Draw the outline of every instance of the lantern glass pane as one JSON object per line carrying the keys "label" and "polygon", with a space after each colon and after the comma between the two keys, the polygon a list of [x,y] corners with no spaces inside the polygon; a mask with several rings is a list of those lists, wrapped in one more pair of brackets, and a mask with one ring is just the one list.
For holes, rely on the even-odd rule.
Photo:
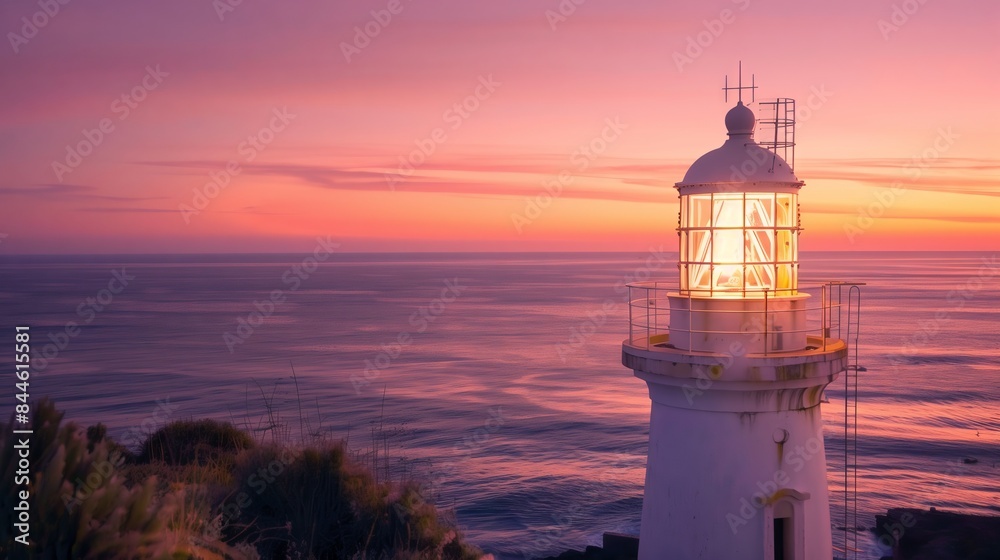
{"label": "lantern glass pane", "polygon": [[712,225],[711,216],[711,195],[693,195],[689,197],[691,205],[691,214],[690,219],[687,223],[688,227],[708,227]]}
{"label": "lantern glass pane", "polygon": [[727,192],[685,195],[680,198],[680,265],[682,289],[701,292],[707,295],[740,295],[768,290],[794,290],[797,284],[796,276],[798,217],[797,198],[796,194],[765,192]]}
{"label": "lantern glass pane", "polygon": [[777,206],[778,210],[776,216],[776,221],[775,225],[778,227],[796,227],[796,215],[797,211],[796,204],[796,195],[792,194],[780,193],[777,196]]}

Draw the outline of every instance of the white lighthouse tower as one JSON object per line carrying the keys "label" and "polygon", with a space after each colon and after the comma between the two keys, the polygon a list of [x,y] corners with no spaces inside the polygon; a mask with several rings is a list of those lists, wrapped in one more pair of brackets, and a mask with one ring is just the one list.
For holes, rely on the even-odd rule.
{"label": "white lighthouse tower", "polygon": [[630,335],[623,345],[622,363],[648,384],[651,406],[649,446],[638,560],[831,560],[832,554],[830,511],[820,402],[825,388],[847,367],[848,348],[843,340],[830,337],[828,284],[809,294],[798,282],[799,191],[803,184],[783,157],[754,141],[755,115],[741,100],[724,116],[729,139],[694,162],[676,187],[679,192],[679,283],[651,282],[630,285]]}

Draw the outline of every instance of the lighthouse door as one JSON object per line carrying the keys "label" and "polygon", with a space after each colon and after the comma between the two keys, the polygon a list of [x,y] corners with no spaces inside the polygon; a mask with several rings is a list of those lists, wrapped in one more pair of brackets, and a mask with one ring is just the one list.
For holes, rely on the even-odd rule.
{"label": "lighthouse door", "polygon": [[791,527],[792,521],[790,517],[774,518],[774,530],[773,534],[774,544],[774,560],[791,560],[794,555],[793,549],[790,545],[789,541],[792,534]]}
{"label": "lighthouse door", "polygon": [[805,560],[803,554],[804,550],[801,510],[801,501],[787,497],[768,506],[766,517],[770,529],[767,535],[766,551],[765,558],[772,560]]}

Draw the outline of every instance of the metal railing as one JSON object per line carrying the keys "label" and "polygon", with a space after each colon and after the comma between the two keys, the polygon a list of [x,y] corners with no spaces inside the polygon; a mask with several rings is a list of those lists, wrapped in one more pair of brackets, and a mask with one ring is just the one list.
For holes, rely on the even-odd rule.
{"label": "metal railing", "polygon": [[[777,337],[796,335],[818,339],[825,352],[828,339],[843,339],[840,317],[847,304],[841,295],[843,287],[857,287],[864,284],[838,281],[806,284],[800,284],[797,289],[745,289],[729,297],[721,296],[707,297],[695,290],[680,290],[678,283],[652,281],[629,284],[629,344],[637,348],[654,349],[668,340],[670,333],[685,335],[689,337],[717,335],[762,335],[764,355],[781,350],[773,348],[772,341]],[[684,298],[688,300],[685,312],[721,316],[728,314],[751,315],[750,324],[742,324],[739,330],[721,328],[703,329],[670,329],[670,316],[671,308],[668,296]],[[762,302],[759,310],[749,311],[742,309],[701,309],[692,306],[694,302],[710,299],[740,300]],[[785,324],[789,322],[775,320],[780,314],[804,314],[805,318],[801,328],[788,329],[777,327],[776,323]],[[807,298],[789,298],[806,294],[813,297]],[[800,305],[792,305],[792,300],[802,301]],[[717,324],[725,324],[725,321],[713,321]]]}

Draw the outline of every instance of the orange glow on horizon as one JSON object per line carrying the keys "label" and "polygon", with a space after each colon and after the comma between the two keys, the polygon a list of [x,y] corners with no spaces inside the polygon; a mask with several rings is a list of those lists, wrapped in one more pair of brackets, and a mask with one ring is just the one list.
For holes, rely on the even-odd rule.
{"label": "orange glow on horizon", "polygon": [[[756,76],[758,101],[783,95],[799,101],[796,172],[801,180],[802,250],[989,250],[1000,240],[1000,142],[987,115],[995,114],[996,73],[984,72],[1000,54],[989,22],[1000,16],[1000,6],[984,3],[973,11],[929,5],[887,41],[874,23],[885,10],[856,0],[841,16],[819,8],[788,13],[776,5],[750,8],[699,57],[681,69],[669,58],[711,13],[700,6],[594,6],[554,30],[534,10],[516,3],[487,14],[484,7],[429,5],[394,25],[349,63],[331,43],[371,17],[360,6],[245,6],[221,28],[177,5],[137,20],[134,13],[97,5],[61,13],[58,22],[19,51],[0,54],[17,85],[0,105],[5,176],[0,185],[0,250],[10,253],[296,251],[319,234],[344,239],[344,251],[490,250],[495,251],[644,251],[653,245],[676,249],[677,193],[673,187],[694,160],[725,141],[722,80],[740,61]],[[121,119],[113,102],[138,87],[148,66],[159,64],[168,75]],[[80,145],[88,154],[66,172],[53,171]],[[88,148],[87,137],[107,117],[115,128]],[[174,33],[147,26],[149,21],[169,21]],[[276,113],[292,115],[273,131]],[[814,29],[823,29],[825,43],[817,43]]]}

